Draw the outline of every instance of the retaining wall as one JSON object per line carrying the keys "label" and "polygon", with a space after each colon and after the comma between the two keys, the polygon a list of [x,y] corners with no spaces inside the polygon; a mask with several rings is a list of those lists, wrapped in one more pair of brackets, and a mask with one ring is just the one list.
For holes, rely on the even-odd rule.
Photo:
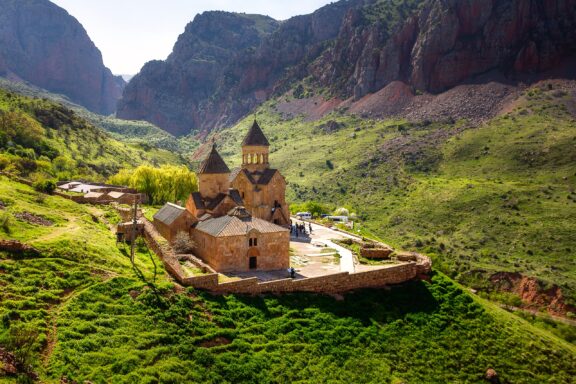
{"label": "retaining wall", "polygon": [[388,267],[352,273],[344,272],[316,277],[293,279],[289,278],[271,281],[261,282],[255,277],[225,282],[219,282],[219,274],[193,255],[185,255],[188,260],[205,271],[210,271],[211,273],[191,277],[187,277],[182,268],[168,242],[160,235],[151,222],[143,218],[145,238],[149,246],[161,259],[165,268],[180,284],[217,293],[238,293],[249,294],[299,292],[336,293],[362,288],[379,287],[401,283],[419,278],[423,274],[430,272],[431,266],[429,257],[418,254],[412,254],[413,260],[400,264]]}

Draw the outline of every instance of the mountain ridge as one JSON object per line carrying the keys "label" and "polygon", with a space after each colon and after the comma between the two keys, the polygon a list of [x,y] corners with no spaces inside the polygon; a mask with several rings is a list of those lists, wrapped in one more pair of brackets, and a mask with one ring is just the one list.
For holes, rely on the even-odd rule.
{"label": "mountain ridge", "polygon": [[[281,23],[276,30],[263,38],[259,46],[228,58],[228,65],[218,69],[214,92],[179,103],[165,103],[159,106],[159,101],[182,98],[185,93],[153,84],[151,80],[178,76],[176,67],[161,66],[167,71],[152,76],[144,70],[127,87],[120,103],[119,116],[123,118],[145,119],[177,135],[202,132],[202,136],[211,130],[231,126],[263,102],[293,90],[303,90],[311,94],[323,94],[325,98],[357,101],[366,96],[377,93],[395,82],[404,83],[412,95],[423,93],[438,94],[470,82],[502,80],[516,86],[523,82],[532,83],[535,75],[554,68],[572,55],[576,46],[576,0],[558,0],[541,3],[531,0],[508,0],[504,2],[489,0],[446,1],[410,0],[391,2],[373,1],[342,1],[328,5],[309,15],[295,17]],[[180,88],[193,87],[195,82],[180,76]],[[178,40],[194,39],[188,29]],[[171,61],[178,61],[175,49]],[[394,106],[389,102],[384,108]]]}
{"label": "mountain ridge", "polygon": [[83,27],[76,19],[63,9],[47,0],[32,0],[26,1],[0,0],[0,76],[13,81],[25,81],[55,93],[64,94],[73,101],[86,107],[91,111],[106,115],[113,113],[116,108],[116,103],[122,92],[125,82],[121,77],[113,75],[111,71],[104,66],[101,53],[91,40]]}

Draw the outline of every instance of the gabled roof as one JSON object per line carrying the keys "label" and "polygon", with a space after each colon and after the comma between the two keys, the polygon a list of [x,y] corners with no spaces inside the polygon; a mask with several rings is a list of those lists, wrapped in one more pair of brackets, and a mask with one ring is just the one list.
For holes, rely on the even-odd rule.
{"label": "gabled roof", "polygon": [[251,145],[256,146],[268,146],[270,145],[266,137],[261,129],[258,124],[256,120],[254,120],[253,124],[250,129],[242,144],[243,146],[247,146]]}
{"label": "gabled roof", "polygon": [[194,204],[197,209],[212,211],[216,209],[224,200],[227,196],[231,198],[234,203],[238,205],[244,205],[243,200],[238,190],[230,188],[227,193],[220,193],[213,198],[214,199],[204,198],[199,192],[195,192],[191,194]]}
{"label": "gabled roof", "polygon": [[170,203],[166,203],[153,217],[154,219],[167,225],[171,224],[186,211],[183,207]]}
{"label": "gabled roof", "polygon": [[240,173],[244,173],[249,181],[254,185],[267,185],[278,171],[279,170],[268,168],[263,171],[258,171],[251,173],[247,170],[242,168],[238,168],[233,170],[229,177],[229,181],[233,182]]}
{"label": "gabled roof", "polygon": [[125,193],[119,192],[115,192],[113,191],[108,193],[108,196],[114,199],[117,199],[125,195]]}
{"label": "gabled roof", "polygon": [[[250,231],[255,230],[261,233],[271,233],[286,232],[289,230],[282,227],[264,220],[252,217],[240,218],[236,216],[227,215],[217,218],[211,218],[197,223],[195,229],[215,237],[243,236],[247,235]],[[229,213],[235,214],[237,210],[234,210]]]}
{"label": "gabled roof", "polygon": [[237,204],[243,207],[244,203],[239,191],[236,189],[229,189],[229,195],[232,200]]}
{"label": "gabled roof", "polygon": [[276,169],[272,169],[268,168],[264,170],[262,175],[261,176],[258,181],[258,184],[263,185],[265,185],[269,183],[273,177],[278,171]]}
{"label": "gabled roof", "polygon": [[223,193],[219,193],[216,197],[208,201],[207,202],[206,209],[210,211],[214,210],[224,199],[226,196],[227,195]]}
{"label": "gabled roof", "polygon": [[193,200],[196,207],[196,209],[205,209],[205,206],[201,195],[200,192],[193,192],[191,195]]}
{"label": "gabled roof", "polygon": [[201,164],[198,171],[199,174],[216,174],[231,173],[228,167],[222,158],[219,154],[216,148],[216,144],[213,144],[211,151],[208,156]]}

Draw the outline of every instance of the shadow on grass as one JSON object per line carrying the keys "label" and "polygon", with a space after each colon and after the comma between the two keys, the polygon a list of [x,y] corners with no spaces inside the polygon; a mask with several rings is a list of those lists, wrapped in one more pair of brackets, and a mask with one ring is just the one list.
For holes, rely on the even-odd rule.
{"label": "shadow on grass", "polygon": [[[284,307],[283,313],[294,310],[305,317],[305,310],[314,308],[324,313],[332,314],[338,317],[349,317],[359,320],[365,325],[373,323],[388,323],[405,317],[410,314],[429,314],[439,310],[439,304],[428,288],[428,284],[419,280],[392,287],[379,289],[364,289],[344,294],[343,300],[327,295],[304,293],[296,293],[281,295],[246,296],[242,295],[234,296],[236,300],[247,306],[258,309],[267,319],[277,317],[277,311],[270,312],[270,308],[279,306]],[[228,298],[224,296],[214,296],[207,293],[199,293],[205,301],[212,302],[219,307],[228,308]]]}

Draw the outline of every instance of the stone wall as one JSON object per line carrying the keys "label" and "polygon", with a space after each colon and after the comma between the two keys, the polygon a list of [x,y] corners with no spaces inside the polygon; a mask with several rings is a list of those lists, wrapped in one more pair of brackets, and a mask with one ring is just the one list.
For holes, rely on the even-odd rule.
{"label": "stone wall", "polygon": [[370,248],[362,247],[360,250],[360,256],[367,258],[374,259],[389,259],[391,254],[395,251],[389,248]]}
{"label": "stone wall", "polygon": [[145,238],[149,246],[161,259],[165,268],[173,277],[180,284],[221,294],[230,293],[250,294],[300,292],[335,293],[364,288],[377,287],[402,283],[419,278],[423,275],[431,271],[430,259],[423,255],[412,253],[411,260],[401,264],[372,270],[353,273],[343,272],[317,277],[298,279],[283,279],[264,282],[260,282],[256,277],[224,282],[219,282],[219,275],[209,266],[193,255],[185,255],[187,259],[203,270],[210,273],[191,277],[187,277],[167,241],[162,237],[148,220],[141,218],[144,223],[145,233]]}
{"label": "stone wall", "polygon": [[196,288],[208,290],[215,293],[239,293],[248,294],[271,293],[304,292],[327,293],[335,293],[364,288],[373,288],[402,283],[419,278],[420,270],[418,263],[411,262],[390,267],[354,273],[343,272],[323,276],[300,279],[283,279],[264,282],[260,282],[256,277],[233,281],[219,283],[216,274],[206,275],[184,279],[182,283]]}

